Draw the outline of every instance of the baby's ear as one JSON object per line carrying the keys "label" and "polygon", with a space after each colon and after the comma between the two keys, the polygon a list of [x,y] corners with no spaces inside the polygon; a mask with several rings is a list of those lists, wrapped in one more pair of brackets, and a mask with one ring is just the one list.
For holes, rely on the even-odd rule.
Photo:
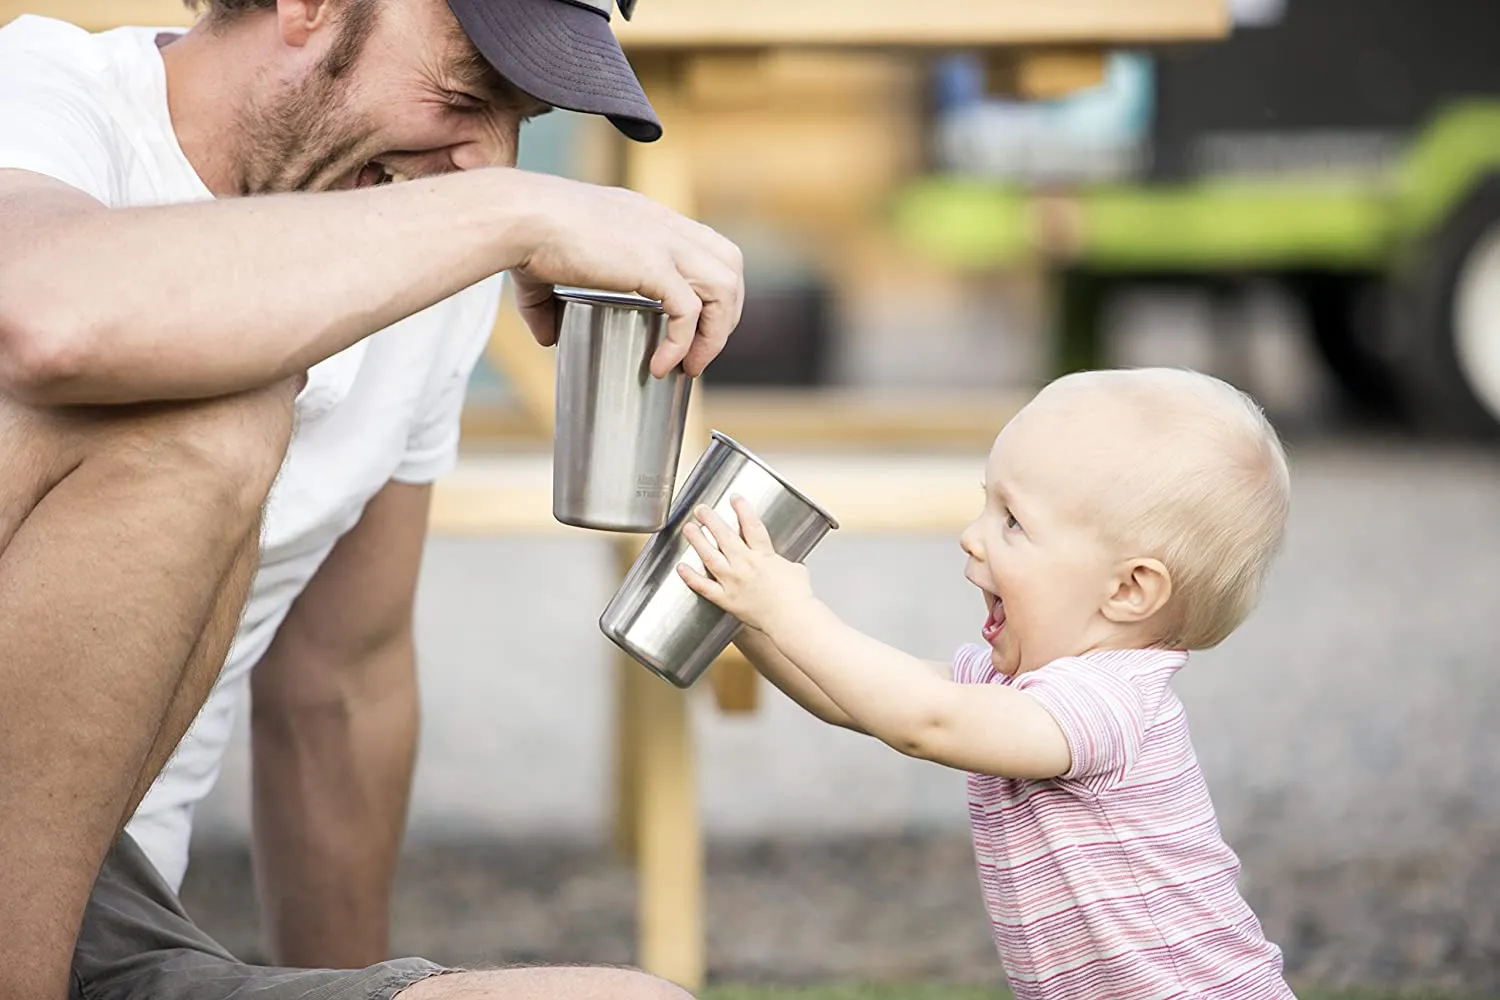
{"label": "baby's ear", "polygon": [[1167,604],[1172,592],[1171,576],[1163,563],[1153,558],[1134,558],[1122,564],[1115,575],[1110,593],[1106,597],[1100,611],[1106,619],[1119,624],[1139,623],[1152,618]]}

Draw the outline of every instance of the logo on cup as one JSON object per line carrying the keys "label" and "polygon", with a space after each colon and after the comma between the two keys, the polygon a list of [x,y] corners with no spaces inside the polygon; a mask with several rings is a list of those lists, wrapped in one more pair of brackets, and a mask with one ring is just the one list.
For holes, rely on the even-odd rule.
{"label": "logo on cup", "polygon": [[657,473],[642,473],[637,476],[635,496],[639,499],[643,499],[661,497],[668,492],[670,485],[665,475]]}

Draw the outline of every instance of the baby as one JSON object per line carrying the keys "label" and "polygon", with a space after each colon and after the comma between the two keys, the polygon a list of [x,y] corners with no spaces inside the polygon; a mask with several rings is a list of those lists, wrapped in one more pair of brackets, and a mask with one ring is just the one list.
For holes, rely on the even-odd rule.
{"label": "baby", "polygon": [[1265,999],[1293,997],[1282,976],[1282,957],[1238,892],[1239,860],[1223,839],[1171,680],[1192,651],[1216,646],[1246,618],[1281,540],[1289,502],[1289,472],[1277,434],[1251,399],[1220,380],[1184,370],[1147,369],[1077,373],[1050,383],[1000,432],[987,461],[982,513],[961,535],[968,579],[984,597],[983,645],[963,646],[950,664],[926,663],[855,631],[815,598],[806,567],[778,557],[753,510],[736,498],[739,533],[704,506],[685,530],[708,575],[682,563],[678,571],[691,589],[744,622],[735,642],[771,682],[821,720],[874,736],[903,753],[969,772],[970,811],[982,886],[998,950],[1017,1000]]}

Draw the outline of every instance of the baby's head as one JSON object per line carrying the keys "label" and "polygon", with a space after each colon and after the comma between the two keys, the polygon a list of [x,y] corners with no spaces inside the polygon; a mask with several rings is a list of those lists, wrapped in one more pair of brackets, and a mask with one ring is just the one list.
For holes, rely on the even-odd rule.
{"label": "baby's head", "polygon": [[1258,406],[1234,387],[1204,374],[1172,369],[1139,369],[1075,373],[1049,384],[1001,431],[988,460],[985,511],[963,534],[968,578],[983,590],[991,613],[983,629],[1001,671],[1031,670],[1057,658],[1097,649],[1162,647],[1200,649],[1216,646],[1243,621],[1255,604],[1263,577],[1282,540],[1289,500],[1289,473],[1280,440]]}

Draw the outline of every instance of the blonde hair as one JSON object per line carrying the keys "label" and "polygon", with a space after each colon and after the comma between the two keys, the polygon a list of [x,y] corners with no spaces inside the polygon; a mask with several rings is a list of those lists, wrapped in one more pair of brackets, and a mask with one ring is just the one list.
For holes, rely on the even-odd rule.
{"label": "blonde hair", "polygon": [[1133,554],[1160,559],[1170,575],[1173,590],[1161,614],[1166,628],[1159,642],[1175,648],[1204,649],[1218,645],[1244,621],[1257,603],[1264,578],[1282,544],[1289,507],[1289,470],[1282,442],[1260,406],[1249,395],[1213,376],[1181,369],[1149,368],[1074,373],[1055,381],[1043,393],[1082,390],[1115,402],[1100,415],[1116,429],[1141,434],[1140,446],[1112,461],[1110,483],[1100,485],[1109,492],[1094,508],[1105,512],[1100,529],[1107,539]]}

